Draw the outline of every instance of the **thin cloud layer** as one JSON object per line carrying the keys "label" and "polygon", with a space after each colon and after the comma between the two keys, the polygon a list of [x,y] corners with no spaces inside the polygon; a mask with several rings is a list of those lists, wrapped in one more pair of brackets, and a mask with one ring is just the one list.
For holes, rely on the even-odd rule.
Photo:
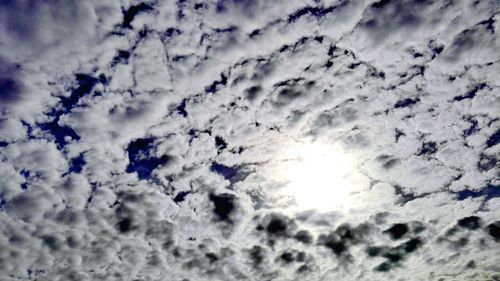
{"label": "thin cloud layer", "polygon": [[[0,276],[2,280],[389,280],[496,280],[500,278],[499,233],[500,118],[498,10],[499,1],[247,1],[197,1],[86,1],[81,3],[8,1],[0,5]],[[282,170],[292,161],[303,161],[286,155],[291,146],[318,144],[333,146],[355,160],[356,190],[347,194],[342,206],[327,211],[302,209],[286,190],[290,180]],[[301,183],[315,183],[314,173],[308,175],[304,168]],[[334,172],[321,178],[337,189]]]}

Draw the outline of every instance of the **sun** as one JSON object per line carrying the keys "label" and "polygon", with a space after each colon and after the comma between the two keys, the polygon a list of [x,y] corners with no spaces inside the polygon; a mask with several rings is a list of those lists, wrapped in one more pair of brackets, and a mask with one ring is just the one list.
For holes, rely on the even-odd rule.
{"label": "sun", "polygon": [[352,195],[358,191],[360,186],[356,169],[356,160],[354,156],[348,153],[338,144],[315,143],[302,144],[293,144],[287,149],[282,162],[282,169],[284,178],[286,182],[284,190],[285,194],[292,197],[297,207],[302,210],[308,210],[329,211],[348,207],[352,202]]}

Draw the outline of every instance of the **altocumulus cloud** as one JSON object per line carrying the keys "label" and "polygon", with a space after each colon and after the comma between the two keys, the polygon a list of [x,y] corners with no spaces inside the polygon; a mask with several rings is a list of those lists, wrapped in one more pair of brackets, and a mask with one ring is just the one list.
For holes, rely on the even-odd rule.
{"label": "altocumulus cloud", "polygon": [[[230,0],[196,1],[2,1],[0,8],[0,280],[337,280],[500,280],[498,247],[500,239],[500,168],[499,1],[290,1]],[[357,188],[345,205],[331,210],[301,210],[285,191],[287,182],[278,171],[288,163],[283,151],[298,143],[334,143],[356,159]]]}

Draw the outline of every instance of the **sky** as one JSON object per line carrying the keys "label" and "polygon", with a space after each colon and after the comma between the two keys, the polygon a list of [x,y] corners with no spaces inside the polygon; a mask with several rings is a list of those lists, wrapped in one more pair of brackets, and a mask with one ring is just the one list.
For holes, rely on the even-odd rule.
{"label": "sky", "polygon": [[66,1],[9,0],[0,2],[0,280],[83,280],[151,281],[256,280],[379,280],[500,281],[500,20],[499,0],[472,1],[390,0],[372,1],[274,0],[149,1],[113,0]]}

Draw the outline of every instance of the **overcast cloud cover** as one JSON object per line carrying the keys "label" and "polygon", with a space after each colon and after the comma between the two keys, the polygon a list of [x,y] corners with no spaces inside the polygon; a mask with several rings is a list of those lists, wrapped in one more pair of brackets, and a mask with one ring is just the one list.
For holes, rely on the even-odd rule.
{"label": "overcast cloud cover", "polygon": [[[0,279],[4,281],[23,280],[156,280],[187,281],[216,280],[500,280],[500,72],[499,1],[408,0],[394,1],[251,0],[173,1],[26,1],[1,1],[0,6]],[[355,159],[359,184],[344,207],[328,211],[299,209],[281,192],[287,183],[278,172],[285,162],[285,151],[297,143],[325,143],[338,145]]]}

